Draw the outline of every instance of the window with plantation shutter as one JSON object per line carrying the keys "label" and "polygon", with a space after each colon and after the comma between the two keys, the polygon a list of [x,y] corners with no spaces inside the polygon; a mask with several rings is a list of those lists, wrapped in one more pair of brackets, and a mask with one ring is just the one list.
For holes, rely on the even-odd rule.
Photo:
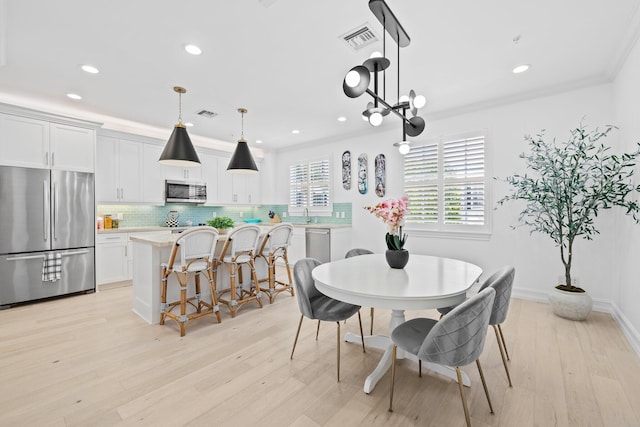
{"label": "window with plantation shutter", "polygon": [[320,214],[324,212],[331,212],[332,208],[331,201],[330,163],[328,159],[323,159],[292,165],[290,167],[290,190],[289,209],[290,213],[299,214],[303,212],[306,207],[312,213]]}
{"label": "window with plantation shutter", "polygon": [[488,222],[485,144],[485,137],[480,135],[455,138],[442,138],[412,147],[404,160],[404,188],[409,200],[409,214],[406,219],[407,226],[435,231],[488,232]]}

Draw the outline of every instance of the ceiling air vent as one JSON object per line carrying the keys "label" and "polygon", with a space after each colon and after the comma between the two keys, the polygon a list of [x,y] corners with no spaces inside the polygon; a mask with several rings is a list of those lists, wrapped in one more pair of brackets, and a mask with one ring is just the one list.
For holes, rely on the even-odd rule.
{"label": "ceiling air vent", "polygon": [[198,111],[197,114],[198,115],[207,118],[212,118],[218,115],[217,113],[207,110],[201,109],[203,110]]}
{"label": "ceiling air vent", "polygon": [[340,38],[344,40],[352,49],[357,50],[374,43],[379,40],[378,38],[371,28],[371,26],[368,22],[340,36]]}

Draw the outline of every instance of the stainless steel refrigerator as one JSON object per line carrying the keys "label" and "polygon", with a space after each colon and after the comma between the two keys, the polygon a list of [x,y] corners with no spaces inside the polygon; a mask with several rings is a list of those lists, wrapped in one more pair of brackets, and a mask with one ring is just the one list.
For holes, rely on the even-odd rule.
{"label": "stainless steel refrigerator", "polygon": [[17,303],[79,292],[95,291],[94,250],[95,207],[94,202],[94,175],[90,173],[0,166],[0,308]]}

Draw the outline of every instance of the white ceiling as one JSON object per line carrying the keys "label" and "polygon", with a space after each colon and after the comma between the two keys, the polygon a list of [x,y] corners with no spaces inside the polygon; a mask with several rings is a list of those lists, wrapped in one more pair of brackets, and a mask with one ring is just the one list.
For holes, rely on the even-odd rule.
{"label": "white ceiling", "polygon": [[[338,37],[368,21],[381,39],[382,27],[368,8],[367,0],[180,0],[58,0],[4,0],[0,53],[0,101],[20,99],[31,105],[46,105],[88,117],[98,114],[145,124],[170,133],[178,114],[178,95],[171,88],[178,84],[188,89],[182,100],[184,121],[194,122],[189,134],[230,142],[240,137],[241,120],[237,107],[249,109],[244,121],[245,137],[252,147],[275,151],[287,146],[377,131],[359,118],[370,97],[348,98],[342,92],[342,78],[350,68],[361,63],[375,50],[382,50],[382,43],[355,52]],[[409,35],[412,43],[401,51],[401,92],[412,90],[427,96],[427,106],[420,111],[427,122],[431,119],[510,101],[612,80],[638,35],[640,0],[386,0]],[[396,102],[396,44],[387,38],[387,54],[392,64],[387,74],[387,99]],[[193,57],[182,50],[188,42],[202,47],[203,55]],[[531,70],[518,76],[510,72],[518,63],[531,63]],[[382,127],[401,130],[398,117],[388,116]],[[220,114],[211,120],[194,115],[203,108]],[[80,70],[81,64],[92,64],[101,70],[93,76]],[[84,96],[80,102],[65,98],[68,91]],[[336,120],[341,114],[349,119],[342,124]],[[103,119],[113,127],[116,120]],[[521,34],[518,44],[512,39]],[[256,146],[256,138],[265,142]]]}

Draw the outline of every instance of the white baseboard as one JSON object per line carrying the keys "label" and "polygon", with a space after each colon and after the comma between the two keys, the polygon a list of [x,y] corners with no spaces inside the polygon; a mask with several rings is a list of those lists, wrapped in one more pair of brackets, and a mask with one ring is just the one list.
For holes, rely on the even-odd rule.
{"label": "white baseboard", "polygon": [[[621,312],[619,308],[614,302],[605,300],[593,299],[593,310],[599,312],[610,313],[621,329],[628,341],[630,345],[640,358],[640,334],[636,328],[631,324],[626,316]],[[547,293],[543,292],[525,289],[518,289],[514,288],[511,295],[516,298],[537,302],[548,303]]]}

